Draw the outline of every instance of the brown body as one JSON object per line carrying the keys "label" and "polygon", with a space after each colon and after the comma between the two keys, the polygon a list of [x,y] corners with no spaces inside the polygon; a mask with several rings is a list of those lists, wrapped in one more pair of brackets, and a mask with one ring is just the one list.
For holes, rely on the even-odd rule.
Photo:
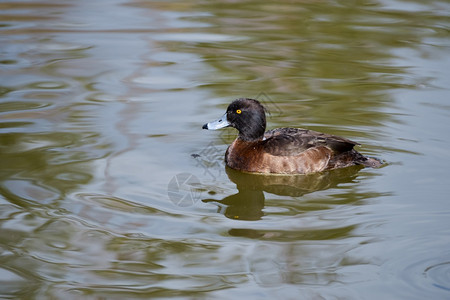
{"label": "brown body", "polygon": [[274,173],[297,174],[303,174],[322,171],[326,169],[332,155],[332,151],[325,147],[317,147],[306,150],[296,155],[290,156],[275,156],[262,150],[262,145],[255,142],[248,143],[238,139],[236,139],[230,146],[226,152],[225,161],[230,168],[242,171],[261,173]]}
{"label": "brown body", "polygon": [[363,156],[352,147],[358,143],[356,143],[346,139],[309,130],[290,128],[280,128],[265,133],[264,140],[251,141],[247,141],[237,138],[228,148],[225,155],[225,162],[230,168],[246,172],[263,173],[292,174],[304,174],[345,167],[355,165],[362,165],[374,167],[381,165],[377,160]]}

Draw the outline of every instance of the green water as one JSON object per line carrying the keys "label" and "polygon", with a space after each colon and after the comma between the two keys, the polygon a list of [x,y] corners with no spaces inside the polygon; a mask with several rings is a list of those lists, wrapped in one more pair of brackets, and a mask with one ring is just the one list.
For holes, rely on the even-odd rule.
{"label": "green water", "polygon": [[[4,1],[0,3],[0,299],[133,299],[166,298],[193,299],[227,299],[238,297],[261,299],[450,299],[450,146],[448,129],[450,125],[450,4],[446,1],[153,1]],[[225,169],[223,154],[235,136],[233,129],[213,132],[200,129],[203,124],[218,118],[234,98],[256,97],[269,109],[268,128],[288,126],[306,128],[344,136],[360,143],[359,152],[385,160],[386,166],[379,169],[351,168],[306,176],[256,176]]]}

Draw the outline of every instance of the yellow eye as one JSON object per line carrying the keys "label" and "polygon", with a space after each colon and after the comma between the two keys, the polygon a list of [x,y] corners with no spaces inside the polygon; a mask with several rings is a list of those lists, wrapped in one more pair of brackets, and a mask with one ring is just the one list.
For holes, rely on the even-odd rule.
{"label": "yellow eye", "polygon": [[237,114],[241,114],[242,111],[239,109],[237,110],[236,111]]}

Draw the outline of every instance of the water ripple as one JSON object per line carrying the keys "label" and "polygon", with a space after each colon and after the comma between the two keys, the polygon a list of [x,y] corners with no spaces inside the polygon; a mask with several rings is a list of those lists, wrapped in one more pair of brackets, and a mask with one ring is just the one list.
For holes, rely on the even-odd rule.
{"label": "water ripple", "polygon": [[[395,292],[402,294],[404,290],[414,291],[417,296],[433,295],[437,300],[438,295],[442,297],[448,297],[450,290],[450,264],[449,253],[429,253],[431,252],[420,248],[420,246],[416,246],[417,249],[404,254],[400,259],[398,257],[391,259],[391,262],[386,264],[385,274],[391,279],[400,290]],[[426,253],[422,251],[427,251]]]}
{"label": "water ripple", "polygon": [[447,262],[443,262],[432,265],[428,267],[424,270],[423,274],[425,278],[429,279],[430,283],[438,288],[450,291],[450,261],[445,261]]}

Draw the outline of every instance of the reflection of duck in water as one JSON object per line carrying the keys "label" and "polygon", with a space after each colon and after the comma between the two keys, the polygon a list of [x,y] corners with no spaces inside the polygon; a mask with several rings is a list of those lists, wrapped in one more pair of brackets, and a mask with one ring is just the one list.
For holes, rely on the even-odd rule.
{"label": "reflection of duck in water", "polygon": [[263,211],[265,199],[264,192],[285,196],[299,197],[312,192],[329,189],[337,186],[338,184],[352,182],[357,176],[358,171],[362,168],[360,165],[348,168],[326,171],[318,173],[303,175],[272,175],[244,173],[228,168],[226,170],[229,179],[237,185],[238,193],[227,197],[221,200],[205,199],[202,201],[218,203],[220,207],[226,206],[218,210],[223,212],[225,216],[232,219],[247,220],[259,220],[264,215]]}
{"label": "reflection of duck in water", "polygon": [[352,148],[359,143],[340,137],[299,128],[279,128],[265,132],[266,126],[265,109],[257,100],[242,98],[232,102],[223,116],[216,121],[203,125],[203,129],[215,130],[226,127],[234,127],[239,131],[239,135],[226,151],[225,162],[230,168],[246,172],[259,173],[304,174],[358,165],[373,167],[381,167],[381,162],[375,159],[364,156]]}

